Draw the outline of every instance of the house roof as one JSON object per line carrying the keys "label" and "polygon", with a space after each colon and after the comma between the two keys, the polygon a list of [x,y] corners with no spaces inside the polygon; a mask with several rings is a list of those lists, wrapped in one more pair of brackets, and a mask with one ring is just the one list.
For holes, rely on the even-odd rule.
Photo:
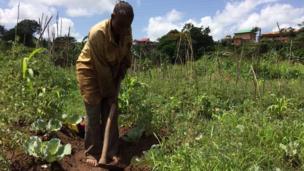
{"label": "house roof", "polygon": [[[282,33],[278,32],[268,32],[270,33],[266,33],[262,34],[262,37],[290,37],[291,35],[291,33],[289,32],[280,32]],[[295,31],[294,34],[298,33],[298,31]]]}
{"label": "house roof", "polygon": [[140,42],[150,42],[150,39],[148,38],[143,38],[141,39],[135,40],[133,41]]}
{"label": "house roof", "polygon": [[278,32],[268,32],[270,33],[266,33],[262,34],[262,37],[273,37],[280,36],[280,33]]}
{"label": "house roof", "polygon": [[254,31],[253,30],[251,27],[250,29],[248,28],[246,29],[242,29],[235,33],[236,34],[250,33]]}

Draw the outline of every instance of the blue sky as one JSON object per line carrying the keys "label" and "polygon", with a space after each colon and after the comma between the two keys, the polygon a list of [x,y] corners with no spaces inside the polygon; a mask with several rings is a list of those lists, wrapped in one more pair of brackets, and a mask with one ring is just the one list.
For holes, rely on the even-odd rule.
{"label": "blue sky", "polygon": [[[191,22],[198,26],[209,26],[215,39],[220,39],[229,34],[231,35],[239,29],[257,26],[262,27],[262,32],[270,32],[276,30],[276,22],[279,22],[282,27],[296,26],[299,22],[304,21],[304,0],[218,0],[214,1],[208,0],[137,0],[127,0],[134,7],[135,17],[133,24],[133,37],[137,39],[145,37],[155,40],[172,29],[181,29],[185,23]],[[116,1],[114,0],[34,0],[21,0],[20,10],[21,18],[25,18],[38,19],[42,13],[49,16],[54,15],[59,12],[63,27],[62,31],[65,35],[70,26],[73,36],[80,40],[86,35],[92,25],[100,21],[109,17]],[[14,26],[17,15],[17,7],[19,0],[0,0],[0,24],[4,25],[8,28]],[[56,32],[54,25],[55,21],[52,21],[50,32]]]}

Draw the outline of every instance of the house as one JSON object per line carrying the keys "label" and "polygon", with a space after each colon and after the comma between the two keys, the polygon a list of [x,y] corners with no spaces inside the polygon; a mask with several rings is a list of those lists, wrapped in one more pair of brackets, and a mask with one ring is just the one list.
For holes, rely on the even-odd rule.
{"label": "house", "polygon": [[154,42],[152,41],[148,38],[141,38],[143,39],[133,40],[133,46],[142,47],[146,48],[151,49],[155,48],[157,44],[157,42]]}
{"label": "house", "polygon": [[270,33],[266,33],[262,34],[262,35],[261,39],[263,40],[276,41],[280,41],[286,43],[289,41],[290,37],[286,34],[282,34],[279,32],[268,32]]}
{"label": "house", "polygon": [[256,27],[255,28],[247,29],[243,29],[235,33],[233,39],[233,44],[237,46],[241,45],[242,43],[249,42],[256,42],[257,40],[257,32],[260,32],[261,30],[260,28]]}
{"label": "house", "polygon": [[261,38],[262,40],[275,41],[279,41],[284,43],[288,43],[291,39],[297,36],[297,34],[298,34],[304,30],[301,29],[297,30],[293,28],[284,28],[279,31],[275,32],[271,32],[263,34],[262,34]]}
{"label": "house", "polygon": [[133,45],[148,45],[152,43],[149,38],[141,38],[143,39],[136,40],[136,38],[133,42]]}

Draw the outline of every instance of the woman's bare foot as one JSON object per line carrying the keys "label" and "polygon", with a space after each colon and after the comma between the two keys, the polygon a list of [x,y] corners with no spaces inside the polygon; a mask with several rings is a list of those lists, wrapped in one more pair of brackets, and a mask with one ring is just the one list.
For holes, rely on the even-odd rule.
{"label": "woman's bare foot", "polygon": [[95,157],[88,155],[90,156],[86,156],[86,160],[85,161],[88,165],[96,167],[97,165],[98,167],[98,163],[96,159],[95,158]]}

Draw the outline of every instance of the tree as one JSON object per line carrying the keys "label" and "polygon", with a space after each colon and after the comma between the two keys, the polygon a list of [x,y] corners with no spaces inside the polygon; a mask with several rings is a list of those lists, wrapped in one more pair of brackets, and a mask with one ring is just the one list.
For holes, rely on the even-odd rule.
{"label": "tree", "polygon": [[27,20],[23,20],[16,25],[13,29],[11,29],[4,34],[3,39],[7,41],[12,40],[10,41],[14,41],[15,39],[15,32],[17,28],[17,34],[19,38],[19,43],[23,43],[26,46],[33,46],[34,44],[33,42],[34,36],[32,35],[41,29],[39,24],[34,20],[30,20],[26,19]]}
{"label": "tree", "polygon": [[214,42],[212,36],[209,35],[211,31],[209,27],[204,28],[202,27],[196,27],[191,23],[187,23],[182,30],[183,33],[187,33],[190,34],[192,42],[193,52],[195,54],[193,54],[196,59],[200,57],[203,53],[207,51],[211,51],[213,48]]}
{"label": "tree", "polygon": [[3,40],[8,41],[14,41],[15,39],[15,29],[13,29],[15,28],[11,29],[7,31],[3,34]]}
{"label": "tree", "polygon": [[157,47],[161,52],[167,55],[169,60],[173,63],[177,62],[181,63],[186,62],[187,58],[191,58],[197,59],[202,56],[204,52],[207,52],[213,50],[214,42],[212,36],[209,35],[211,31],[209,27],[204,28],[202,27],[195,27],[192,23],[188,23],[182,28],[181,32],[177,30],[171,30],[170,32],[163,36],[159,39],[159,43]]}
{"label": "tree", "polygon": [[180,52],[177,55],[177,50],[182,51],[181,49],[178,49],[179,41],[180,43],[181,41],[180,46],[183,47],[182,44],[185,44],[185,39],[183,35],[177,30],[172,30],[169,32],[160,38],[159,37],[157,48],[159,51],[167,56],[167,60],[171,62],[171,63],[175,63],[177,60],[179,54],[180,57]]}
{"label": "tree", "polygon": [[74,65],[76,61],[76,59],[79,54],[81,50],[81,49],[78,48],[76,39],[74,37],[68,36],[65,36],[61,37],[57,37],[53,42],[53,60],[55,64],[56,65],[63,66],[67,66]]}
{"label": "tree", "polygon": [[5,27],[1,25],[0,26],[0,37],[2,37],[6,31]]}
{"label": "tree", "polygon": [[304,32],[304,21],[301,23],[297,25],[300,27],[300,32]]}

